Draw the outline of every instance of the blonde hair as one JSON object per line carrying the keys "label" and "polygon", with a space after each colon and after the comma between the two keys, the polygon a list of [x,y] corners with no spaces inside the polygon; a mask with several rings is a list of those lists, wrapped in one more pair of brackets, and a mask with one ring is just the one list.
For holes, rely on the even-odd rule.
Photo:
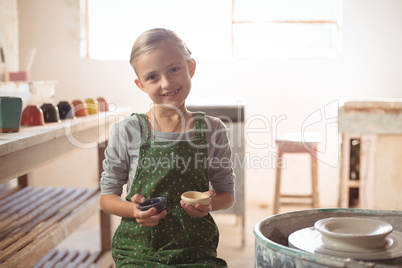
{"label": "blonde hair", "polygon": [[180,53],[182,53],[186,60],[189,61],[191,60],[191,51],[187,47],[183,40],[173,31],[162,28],[154,28],[143,33],[137,38],[132,48],[130,59],[130,63],[134,70],[137,76],[136,64],[139,59],[145,54],[150,52],[159,47],[163,44],[169,44],[176,48]]}

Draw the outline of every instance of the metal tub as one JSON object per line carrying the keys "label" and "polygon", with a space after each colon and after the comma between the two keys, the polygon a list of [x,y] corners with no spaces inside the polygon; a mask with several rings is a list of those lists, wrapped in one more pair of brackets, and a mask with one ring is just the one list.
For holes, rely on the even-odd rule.
{"label": "metal tub", "polygon": [[311,268],[320,267],[385,267],[402,267],[402,258],[395,258],[391,260],[385,260],[372,262],[358,261],[325,255],[306,252],[288,247],[288,236],[295,231],[305,228],[313,226],[316,221],[321,219],[330,217],[353,216],[362,216],[380,220],[390,223],[394,228],[394,230],[402,232],[402,211],[395,211],[352,209],[312,209],[279,214],[271,216],[263,220],[255,226],[254,230],[255,240],[255,267],[282,267],[280,268],[307,267]]}

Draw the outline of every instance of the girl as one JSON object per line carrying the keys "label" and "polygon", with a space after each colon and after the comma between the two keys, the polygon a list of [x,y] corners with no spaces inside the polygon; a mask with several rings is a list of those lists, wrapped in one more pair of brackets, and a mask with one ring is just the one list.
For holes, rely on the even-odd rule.
{"label": "girl", "polygon": [[[104,169],[101,180],[101,208],[106,212],[122,217],[121,222],[114,235],[112,247],[112,254],[117,267],[183,267],[227,267],[226,262],[218,257],[216,252],[219,236],[217,227],[209,212],[228,208],[234,203],[234,176],[231,161],[231,152],[225,126],[219,119],[200,113],[192,113],[186,109],[185,101],[191,89],[191,79],[195,72],[196,64],[185,44],[174,32],[164,29],[152,29],[139,36],[132,49],[130,62],[137,76],[135,83],[143,91],[148,94],[154,104],[146,114],[134,114],[129,118],[113,125],[108,146],[105,151]],[[183,203],[180,199],[182,193],[190,190],[205,192],[211,196],[210,204],[193,206]],[[139,204],[150,198],[159,196],[167,197],[167,208],[160,213],[154,208],[140,212]],[[127,195],[125,199],[121,198],[123,184],[127,184]],[[212,189],[208,190],[210,182]]]}

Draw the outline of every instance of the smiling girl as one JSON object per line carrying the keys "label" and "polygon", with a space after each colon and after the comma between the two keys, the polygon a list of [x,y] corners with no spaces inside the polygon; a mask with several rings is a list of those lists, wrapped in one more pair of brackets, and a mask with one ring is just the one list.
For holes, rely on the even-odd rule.
{"label": "smiling girl", "polygon": [[[234,173],[231,164],[231,152],[226,128],[220,119],[200,113],[187,111],[185,103],[191,89],[191,80],[195,73],[196,63],[182,39],[173,32],[165,29],[152,29],[139,36],[132,49],[130,62],[137,76],[134,83],[151,98],[153,104],[152,108],[144,114],[134,114],[129,118],[114,125],[106,151],[101,182],[101,208],[106,212],[122,217],[121,222],[114,235],[112,247],[112,253],[117,267],[219,267],[227,267],[226,262],[217,257],[219,231],[209,212],[228,208],[234,203]],[[206,193],[211,196],[211,202],[207,205],[187,205],[180,200],[181,194],[187,191],[198,191]],[[167,208],[158,214],[155,207],[143,212],[139,208],[139,204],[152,197],[165,197],[167,201]],[[122,189],[126,183],[127,197],[121,199]]]}

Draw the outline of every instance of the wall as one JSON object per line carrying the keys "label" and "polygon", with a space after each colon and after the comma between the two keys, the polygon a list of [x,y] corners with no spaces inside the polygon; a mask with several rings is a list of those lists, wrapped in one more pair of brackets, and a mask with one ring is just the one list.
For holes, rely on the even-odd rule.
{"label": "wall", "polygon": [[3,75],[5,71],[14,71],[18,70],[19,66],[18,39],[18,21],[17,4],[17,0],[0,0],[0,47],[2,47],[6,63],[2,63],[0,60],[0,82],[5,80],[4,79]]}
{"label": "wall", "polygon": [[[274,152],[272,126],[267,127],[267,123],[274,124],[275,118],[287,118],[276,124],[277,133],[296,132],[302,130],[320,132],[324,139],[319,149],[321,153],[319,165],[319,187],[322,206],[337,206],[339,171],[338,151],[339,143],[336,125],[336,106],[341,100],[353,98],[390,97],[402,97],[402,78],[400,74],[402,59],[402,0],[348,0],[343,2],[343,49],[338,59],[300,59],[296,60],[264,59],[197,59],[197,70],[190,99],[240,96],[247,101],[246,116],[252,128],[266,128],[266,133],[247,133],[251,140],[246,149],[250,158],[269,161],[270,153]],[[57,101],[103,96],[116,105],[130,106],[135,111],[146,111],[149,107],[149,99],[133,84],[134,74],[127,62],[106,62],[81,59],[79,48],[79,17],[78,0],[18,0],[18,8],[20,23],[20,56],[22,60],[33,46],[38,48],[37,57],[32,70],[32,78],[38,80],[58,80],[56,96]],[[257,166],[249,167],[246,171],[247,198],[251,203],[270,204],[273,198],[274,172],[272,165],[268,163],[265,167]],[[289,168],[286,178],[289,191],[309,191],[305,176],[308,176],[307,160],[291,156],[287,163]],[[68,171],[63,172],[63,163],[47,166],[34,173],[35,177],[56,177],[65,182],[60,172],[72,176],[89,176],[93,182],[97,180],[96,170],[88,165],[87,170],[77,172],[74,168],[75,157],[71,157]],[[95,157],[95,152],[90,151],[79,156],[85,158]],[[267,144],[266,148],[254,148],[258,145]]]}

